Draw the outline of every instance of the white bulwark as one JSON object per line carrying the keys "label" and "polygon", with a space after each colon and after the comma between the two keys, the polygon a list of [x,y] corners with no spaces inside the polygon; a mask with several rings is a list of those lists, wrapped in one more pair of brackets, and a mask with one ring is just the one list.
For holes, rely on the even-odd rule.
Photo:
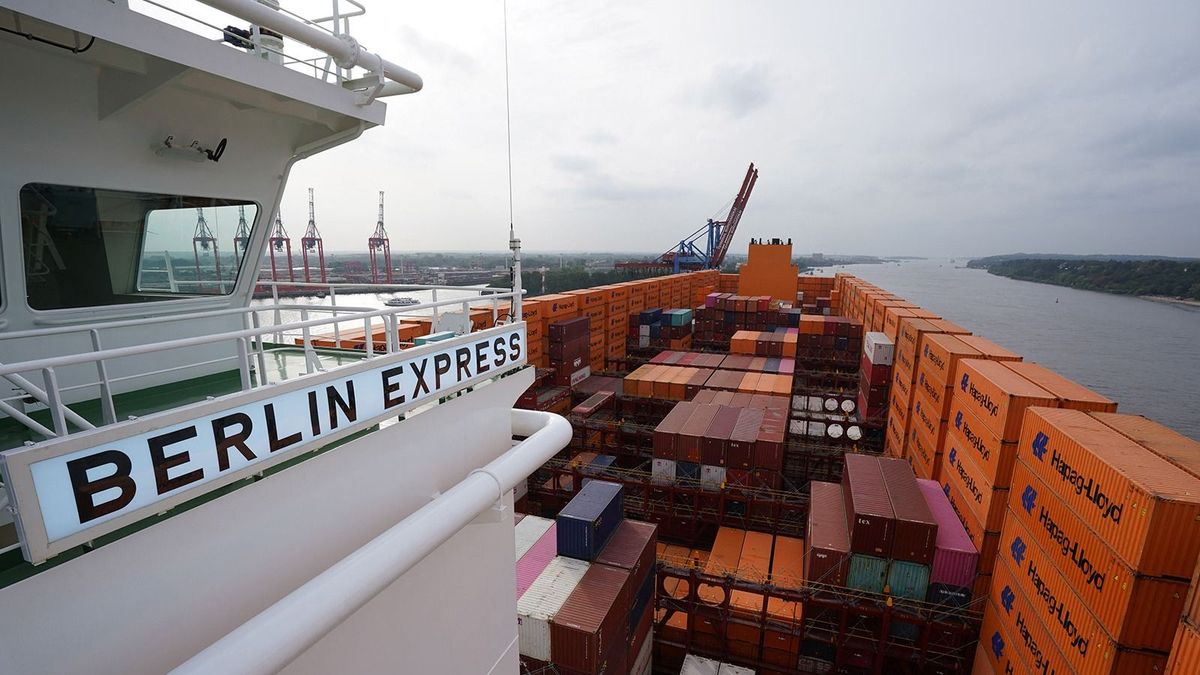
{"label": "white bulwark", "polygon": [[31,562],[42,562],[50,556],[306,452],[400,414],[420,404],[518,367],[527,361],[524,323],[482,331],[454,341],[371,359],[330,373],[316,374],[276,386],[233,395],[129,422],[0,453],[0,470],[14,497],[24,556]]}

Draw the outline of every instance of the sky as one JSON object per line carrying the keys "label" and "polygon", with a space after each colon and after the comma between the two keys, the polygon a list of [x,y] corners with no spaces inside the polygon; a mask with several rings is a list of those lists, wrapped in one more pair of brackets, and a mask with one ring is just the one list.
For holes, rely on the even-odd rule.
{"label": "sky", "polygon": [[[774,2],[511,0],[508,11],[514,221],[527,251],[663,251],[718,213],[733,198],[750,161],[761,173],[731,250],[743,250],[750,237],[791,237],[797,253],[951,256],[1030,252],[1200,255],[1200,2]],[[424,91],[388,99],[387,123],[350,144],[297,164],[282,204],[283,219],[296,238],[306,222],[306,188],[315,187],[318,224],[329,250],[361,250],[375,223],[377,190],[387,191],[387,226],[394,250],[501,250],[507,245],[508,208],[502,3],[497,0],[422,3],[373,1],[351,29],[366,47],[423,75]],[[301,12],[305,2],[284,3]]]}

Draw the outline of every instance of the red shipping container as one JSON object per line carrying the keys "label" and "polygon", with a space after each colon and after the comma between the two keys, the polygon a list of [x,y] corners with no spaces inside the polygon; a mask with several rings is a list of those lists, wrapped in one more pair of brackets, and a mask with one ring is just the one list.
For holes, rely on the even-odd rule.
{"label": "red shipping container", "polygon": [[741,409],[727,406],[719,406],[714,416],[700,443],[701,464],[713,466],[724,466],[726,462],[726,454],[731,434],[734,430],[740,414]]}
{"label": "red shipping container", "polygon": [[653,455],[655,458],[677,460],[677,444],[678,436],[684,424],[690,417],[695,410],[697,404],[686,402],[681,402],[676,404],[655,429],[653,439]]}
{"label": "red shipping container", "polygon": [[878,458],[860,454],[846,454],[842,481],[842,488],[846,509],[847,525],[850,535],[850,550],[855,553],[861,553],[890,559],[895,529],[895,515],[890,502]]}
{"label": "red shipping container", "polygon": [[810,481],[810,504],[805,542],[806,552],[803,564],[806,581],[844,587],[850,554],[849,534],[846,526],[846,512],[842,486],[820,481]]}
{"label": "red shipping container", "polygon": [[895,528],[891,553],[891,558],[927,565],[932,564],[937,538],[938,524],[927,505],[912,469],[906,461],[898,459],[880,458],[879,462],[895,518]]}
{"label": "red shipping container", "polygon": [[557,614],[551,620],[551,654],[553,662],[569,669],[590,675],[598,675],[608,670],[610,656],[617,650],[624,654],[629,598],[622,594],[629,574],[626,570],[593,563]]}
{"label": "red shipping container", "polygon": [[736,469],[747,471],[753,468],[754,464],[753,451],[764,421],[764,411],[750,408],[742,408],[733,430],[730,435],[727,451],[727,466],[730,471]]}
{"label": "red shipping container", "polygon": [[676,460],[700,463],[700,443],[720,406],[708,404],[697,405],[689,418],[682,426],[676,442]]}

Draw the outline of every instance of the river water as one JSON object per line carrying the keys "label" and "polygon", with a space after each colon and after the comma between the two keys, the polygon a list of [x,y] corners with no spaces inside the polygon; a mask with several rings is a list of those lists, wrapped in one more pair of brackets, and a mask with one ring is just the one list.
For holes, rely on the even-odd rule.
{"label": "river water", "polygon": [[1179,306],[1135,298],[1009,279],[980,270],[962,268],[946,260],[925,260],[896,264],[850,265],[818,270],[818,275],[846,271],[901,296],[960,325],[1117,401],[1119,412],[1145,415],[1199,441],[1200,435],[1200,308]]}

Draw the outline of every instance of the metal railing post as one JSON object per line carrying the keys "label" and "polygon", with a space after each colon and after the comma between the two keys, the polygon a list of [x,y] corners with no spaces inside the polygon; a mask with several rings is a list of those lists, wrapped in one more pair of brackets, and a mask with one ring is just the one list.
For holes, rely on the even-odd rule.
{"label": "metal railing post", "polygon": [[53,427],[57,435],[64,436],[69,433],[55,373],[53,367],[47,367],[42,370],[47,401],[53,423]]}
{"label": "metal railing post", "polygon": [[[274,322],[277,327],[282,324],[281,314],[279,308],[279,302],[278,287],[275,282],[271,282],[273,304],[275,308],[274,313]],[[275,335],[275,342],[280,345],[283,341],[282,332],[277,332]]]}
{"label": "metal railing post", "polygon": [[247,338],[241,337],[237,339],[237,349],[239,364],[239,368],[242,390],[246,391],[252,388]]}
{"label": "metal railing post", "polygon": [[364,327],[364,347],[368,360],[374,356],[374,343],[373,324],[371,318],[367,317],[363,319]]}
{"label": "metal railing post", "polygon": [[[256,354],[258,363],[259,379],[259,387],[267,384],[266,380],[267,374],[265,355],[265,350],[262,335],[258,334],[255,340]],[[251,315],[253,328],[257,331],[261,328],[260,323],[260,319],[256,310]]]}
{"label": "metal railing post", "polygon": [[[305,325],[302,329],[303,349],[305,354],[306,374],[311,374],[314,369],[315,354],[311,342],[311,332],[309,326]],[[302,308],[301,313],[301,322],[308,322],[308,310]]]}
{"label": "metal railing post", "polygon": [[[104,424],[107,425],[116,423],[116,413],[106,366],[104,359],[100,358],[96,362],[100,391],[100,401]],[[95,328],[89,330],[93,349],[96,353],[102,351],[100,332]]]}
{"label": "metal railing post", "polygon": [[[438,309],[436,306],[432,308],[433,310],[433,314],[431,326],[431,333],[435,333],[439,332],[439,327],[440,323]],[[432,302],[437,303],[438,290],[436,288],[432,290]]]}
{"label": "metal railing post", "polygon": [[386,339],[385,343],[388,354],[398,351],[398,341],[399,343],[397,316],[396,312],[386,316]]}
{"label": "metal railing post", "polygon": [[470,333],[473,332],[473,325],[471,319],[470,312],[469,299],[463,301],[462,306],[466,324],[466,333]]}

